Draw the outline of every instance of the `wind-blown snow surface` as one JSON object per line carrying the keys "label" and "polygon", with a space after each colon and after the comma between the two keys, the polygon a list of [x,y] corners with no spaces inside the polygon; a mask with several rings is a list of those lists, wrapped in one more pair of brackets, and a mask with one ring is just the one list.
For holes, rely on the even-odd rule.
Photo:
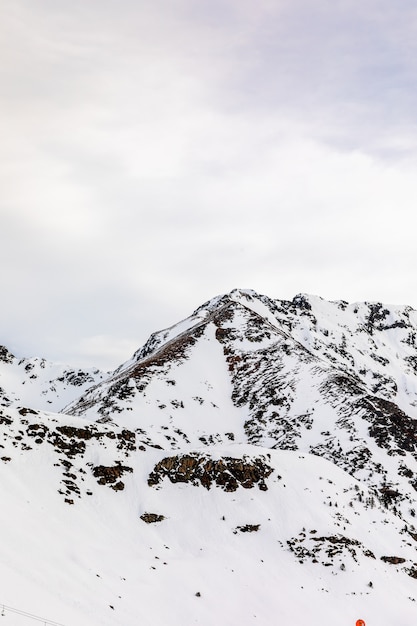
{"label": "wind-blown snow surface", "polygon": [[[63,377],[62,373],[42,379],[38,394],[24,395],[10,373],[17,364],[4,349],[0,363],[1,408],[0,491],[3,513],[0,520],[0,602],[64,624],[91,625],[234,624],[353,624],[360,617],[370,626],[412,625],[417,615],[417,531],[414,526],[417,482],[417,384],[416,315],[410,308],[365,304],[330,303],[311,296],[298,296],[291,302],[273,300],[250,291],[237,291],[215,298],[178,325],[152,336],[148,343],[110,376],[89,373],[91,390],[69,385],[70,371],[64,377],[66,408],[62,413],[45,412],[42,391],[57,411],[63,408],[64,390],[47,383]],[[4,624],[26,624],[31,620],[6,612]]]}

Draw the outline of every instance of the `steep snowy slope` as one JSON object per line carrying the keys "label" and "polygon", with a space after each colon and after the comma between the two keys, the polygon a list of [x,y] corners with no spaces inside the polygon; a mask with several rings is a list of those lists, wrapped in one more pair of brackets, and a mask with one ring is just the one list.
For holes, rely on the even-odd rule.
{"label": "steep snowy slope", "polygon": [[361,303],[349,304],[342,301],[328,302],[316,296],[299,295],[291,302],[271,301],[264,296],[257,296],[270,305],[277,320],[288,327],[292,336],[313,353],[357,376],[365,383],[370,392],[393,401],[410,416],[417,418],[417,311],[407,306],[386,306],[380,303]]}

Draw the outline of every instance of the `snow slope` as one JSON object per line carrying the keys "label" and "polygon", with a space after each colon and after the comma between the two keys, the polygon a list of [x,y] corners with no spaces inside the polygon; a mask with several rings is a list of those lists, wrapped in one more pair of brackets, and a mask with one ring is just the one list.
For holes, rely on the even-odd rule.
{"label": "snow slope", "polygon": [[[369,505],[373,495],[346,473],[320,457],[241,444],[197,451],[211,459],[246,458],[248,463],[258,458],[273,471],[265,480],[267,489],[238,487],[232,492],[212,484],[210,490],[192,481],[172,483],[168,474],[155,485],[148,485],[148,478],[155,466],[167,455],[166,451],[119,448],[119,439],[89,439],[85,451],[72,454],[45,441],[36,444],[24,419],[16,412],[10,433],[26,433],[15,447],[13,436],[6,441],[2,456],[12,459],[0,465],[3,507],[0,570],[2,597],[9,604],[68,625],[126,625],[140,622],[157,624],[212,623],[272,624],[285,619],[298,624],[336,623],[342,614],[347,625],[359,615],[366,616],[368,624],[410,623],[416,609],[416,530],[406,529],[403,521],[379,504]],[[101,465],[114,466],[116,461],[132,470],[123,475],[124,489],[111,489],[112,483],[100,484],[92,469]],[[65,477],[72,474],[80,492],[65,493]],[[57,428],[55,419],[45,414],[37,416],[52,432]],[[146,513],[165,517],[159,522],[147,523],[140,518]],[[21,624],[21,618],[7,613],[4,623]],[[71,418],[72,428],[86,428],[80,418]],[[397,564],[384,562],[380,557],[394,557],[405,560]],[[100,433],[119,432],[101,424]]]}
{"label": "snow slope", "polygon": [[[330,303],[316,297],[298,296],[291,302],[273,300],[249,290],[236,290],[204,304],[186,320],[152,336],[145,346],[112,374],[71,372],[36,359],[18,361],[4,349],[0,355],[0,429],[0,492],[3,514],[0,518],[0,603],[43,618],[46,623],[87,626],[150,624],[242,625],[288,623],[313,626],[324,623],[350,625],[362,617],[368,626],[412,625],[417,615],[417,531],[415,524],[417,477],[416,373],[414,369],[416,316],[410,308],[368,304]],[[3,623],[21,625],[34,620],[5,609]]]}

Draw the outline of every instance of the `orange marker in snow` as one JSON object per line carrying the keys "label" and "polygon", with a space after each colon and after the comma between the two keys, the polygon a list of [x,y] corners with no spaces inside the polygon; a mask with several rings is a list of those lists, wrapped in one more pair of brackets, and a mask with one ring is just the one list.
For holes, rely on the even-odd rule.
{"label": "orange marker in snow", "polygon": [[365,621],[361,619],[358,619],[356,622],[356,626],[366,626]]}

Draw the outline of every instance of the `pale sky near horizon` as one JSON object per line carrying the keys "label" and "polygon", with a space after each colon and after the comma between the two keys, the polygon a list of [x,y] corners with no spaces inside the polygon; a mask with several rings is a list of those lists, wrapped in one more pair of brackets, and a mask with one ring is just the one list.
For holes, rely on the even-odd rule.
{"label": "pale sky near horizon", "polygon": [[252,288],[273,298],[290,299],[300,291],[347,301],[374,300],[417,307],[416,279],[415,212],[417,201],[417,5],[411,1],[345,0],[135,0],[0,0],[0,236],[1,274],[0,341],[19,356],[37,355],[65,362],[113,368],[130,357],[152,332],[180,321],[207,299],[237,287]]}

